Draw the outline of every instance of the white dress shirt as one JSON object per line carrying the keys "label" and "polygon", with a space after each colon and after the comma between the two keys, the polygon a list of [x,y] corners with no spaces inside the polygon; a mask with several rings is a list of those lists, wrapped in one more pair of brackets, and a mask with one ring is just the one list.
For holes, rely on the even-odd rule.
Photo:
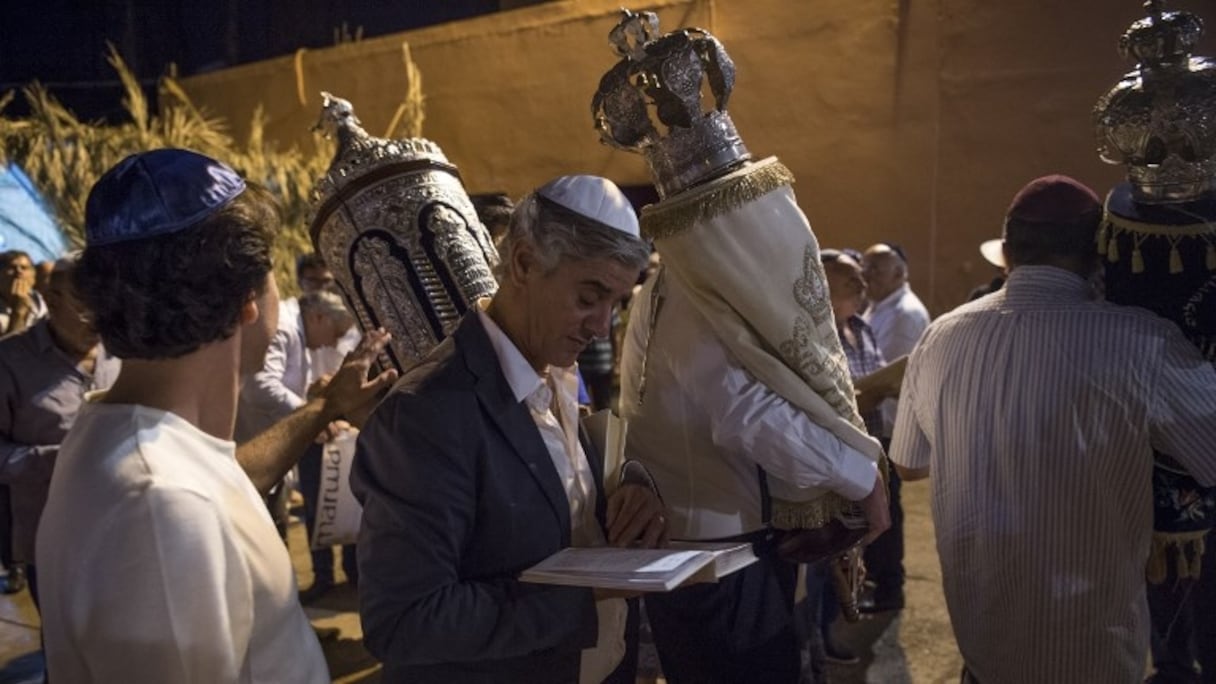
{"label": "white dress shirt", "polygon": [[46,660],[57,681],[87,684],[158,682],[195,683],[330,682],[329,673],[319,643],[299,603],[293,567],[261,498],[236,460],[234,442],[215,438],[173,413],[136,405],[86,404],[61,447],[36,542]]}
{"label": "white dress shirt", "polygon": [[[547,378],[538,374],[512,341],[489,315],[479,308],[478,312],[505,377],[517,401],[525,402],[540,433],[565,491],[570,510],[572,546],[603,546],[607,541],[595,515],[597,492],[593,474],[579,438],[577,365],[567,368],[547,367]],[[598,682],[611,673],[625,653],[624,630],[628,609],[624,599],[608,599],[596,602],[599,631],[597,646],[583,651],[580,675],[581,682]]]}
{"label": "white dress shirt", "polygon": [[257,435],[305,404],[310,374],[310,357],[306,348],[304,329],[297,299],[291,298],[280,301],[278,328],[267,350],[262,369],[243,380],[239,399],[235,433],[236,441],[242,443]]}
{"label": "white dress shirt", "polygon": [[897,359],[910,353],[930,322],[930,315],[922,302],[911,290],[909,284],[905,283],[881,301],[873,302],[863,317],[872,329],[877,344],[884,357],[889,361]]}
{"label": "white dress shirt", "polygon": [[[753,377],[733,359],[688,300],[677,278],[653,278],[633,297],[621,364],[622,417],[629,422],[626,456],[641,461],[654,478],[668,508],[670,536],[681,539],[713,539],[743,534],[763,527],[758,465],[771,477],[798,487],[823,487],[851,500],[860,500],[872,490],[877,476],[875,463],[845,443]],[[654,331],[650,329],[656,282],[660,283],[662,304]]]}
{"label": "white dress shirt", "polygon": [[[930,322],[930,315],[922,302],[911,290],[909,284],[905,283],[879,302],[873,302],[863,317],[870,327],[880,351],[888,363],[895,361],[911,352]],[[898,401],[888,399],[881,404],[883,424],[882,436],[888,438],[892,435],[898,405]]]}
{"label": "white dress shirt", "polygon": [[306,350],[308,358],[308,372],[305,386],[308,387],[325,375],[333,375],[340,367],[346,356],[357,348],[362,339],[362,334],[358,325],[352,325],[350,329],[339,339],[337,345]]}
{"label": "white dress shirt", "polygon": [[956,639],[969,669],[984,684],[1039,682],[1139,683],[1143,677],[1150,631],[1144,581],[1153,523],[1151,478],[1154,448],[1176,457],[1202,485],[1216,484],[1216,373],[1173,324],[1142,310],[1094,300],[1089,283],[1075,274],[1046,265],[1014,268],[1003,290],[962,306],[934,322],[910,357],[891,452],[892,461],[909,468],[931,468],[933,514],[945,593]]}

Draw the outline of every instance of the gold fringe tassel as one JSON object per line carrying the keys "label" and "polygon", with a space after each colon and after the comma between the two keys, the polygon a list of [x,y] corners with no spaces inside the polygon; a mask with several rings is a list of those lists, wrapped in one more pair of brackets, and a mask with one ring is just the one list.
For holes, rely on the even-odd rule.
{"label": "gold fringe tassel", "polygon": [[774,157],[753,164],[701,188],[697,188],[644,208],[641,213],[641,230],[646,238],[656,240],[674,236],[691,228],[700,222],[710,220],[735,209],[794,181],[793,173]]}
{"label": "gold fringe tassel", "polygon": [[1142,253],[1138,245],[1133,248],[1132,256],[1131,271],[1135,274],[1144,273],[1145,267]]}
{"label": "gold fringe tassel", "polygon": [[1206,266],[1209,271],[1216,271],[1216,244],[1209,243],[1206,250]]}
{"label": "gold fringe tassel", "polygon": [[1114,263],[1119,261],[1119,254],[1118,245],[1116,237],[1112,235],[1109,241],[1107,252],[1107,257],[1110,262]]}
{"label": "gold fringe tassel", "polygon": [[819,498],[804,502],[794,502],[773,498],[772,503],[772,516],[771,523],[774,528],[783,530],[814,529],[821,527],[851,508],[851,503],[836,494],[830,492]]}
{"label": "gold fringe tassel", "polygon": [[1113,230],[1148,236],[1172,238],[1181,237],[1208,237],[1216,235],[1216,221],[1210,221],[1191,224],[1175,225],[1164,225],[1135,221],[1124,217],[1110,210],[1110,196],[1108,196],[1104,218],[1106,222],[1110,224]]}
{"label": "gold fringe tassel", "polygon": [[1150,555],[1146,570],[1146,578],[1149,583],[1157,585],[1161,584],[1166,580],[1169,549],[1175,548],[1176,576],[1181,579],[1198,578],[1202,569],[1202,559],[1205,549],[1205,538],[1207,529],[1193,532],[1177,533],[1153,532]]}
{"label": "gold fringe tassel", "polygon": [[1169,272],[1172,274],[1178,274],[1183,272],[1183,266],[1181,257],[1178,249],[1176,245],[1172,245],[1169,255]]}
{"label": "gold fringe tassel", "polygon": [[1111,224],[1107,222],[1104,222],[1096,235],[1096,241],[1097,251],[1100,256],[1105,256],[1107,253],[1107,241],[1108,241],[1111,229]]}

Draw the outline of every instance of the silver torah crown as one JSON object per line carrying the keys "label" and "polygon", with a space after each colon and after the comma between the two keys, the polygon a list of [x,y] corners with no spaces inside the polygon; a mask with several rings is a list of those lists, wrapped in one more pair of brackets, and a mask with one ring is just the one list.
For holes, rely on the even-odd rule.
{"label": "silver torah crown", "polygon": [[[659,36],[657,14],[624,10],[622,19],[610,33],[610,41],[621,60],[604,75],[592,100],[592,116],[604,144],[644,155],[649,165],[660,197],[665,198],[719,176],[751,158],[725,108],[734,82],[735,66],[720,42],[706,31],[692,27]],[[702,100],[702,86],[707,82],[713,97],[712,103]]]}
{"label": "silver torah crown", "polygon": [[1151,0],[1144,4],[1149,16],[1133,23],[1119,41],[1120,54],[1138,60],[1138,68],[1126,74],[1120,82],[1098,100],[1094,112],[1099,154],[1106,163],[1126,165],[1134,199],[1146,203],[1166,203],[1191,201],[1216,187],[1216,61],[1191,55],[1204,29],[1200,18],[1188,12],[1164,11],[1162,0]]}
{"label": "silver torah crown", "polygon": [[491,269],[499,260],[488,233],[479,220],[457,171],[435,143],[422,139],[388,140],[367,135],[347,100],[323,93],[323,109],[317,127],[338,139],[338,149],[327,173],[317,181],[313,194],[313,214],[309,219],[311,239],[333,273],[363,331],[383,327],[393,335],[385,354],[388,365],[402,373],[447,336],[477,299],[492,295],[498,288]]}

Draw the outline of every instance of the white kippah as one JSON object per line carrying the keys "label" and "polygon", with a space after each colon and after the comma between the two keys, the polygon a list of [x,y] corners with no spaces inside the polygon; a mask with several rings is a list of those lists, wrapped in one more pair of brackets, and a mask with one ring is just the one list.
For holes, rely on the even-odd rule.
{"label": "white kippah", "polygon": [[536,190],[538,195],[569,210],[627,234],[640,239],[639,223],[631,203],[614,183],[604,178],[587,175],[561,176]]}

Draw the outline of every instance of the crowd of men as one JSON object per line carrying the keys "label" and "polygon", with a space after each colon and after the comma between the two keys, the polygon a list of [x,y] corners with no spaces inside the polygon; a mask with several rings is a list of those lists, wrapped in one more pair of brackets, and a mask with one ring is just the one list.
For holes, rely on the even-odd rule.
{"label": "crowd of men", "polygon": [[[862,612],[898,611],[905,606],[901,483],[928,477],[948,609],[970,682],[1135,682],[1143,678],[1151,629],[1143,585],[1151,527],[1150,472],[1153,448],[1175,457],[1202,485],[1216,485],[1216,371],[1170,322],[1102,300],[1094,242],[1102,207],[1091,189],[1063,175],[1038,178],[1016,193],[1003,232],[1004,286],[934,320],[909,286],[909,255],[895,243],[819,252],[837,332],[854,381],[897,361],[907,364],[901,391],[861,391],[855,407],[894,465],[889,474],[749,373],[712,332],[680,282],[653,265],[633,206],[610,180],[563,175],[522,198],[495,239],[501,256],[498,293],[469,311],[451,336],[401,377],[370,370],[390,333],[357,330],[324,262],[310,255],[296,264],[300,298],[280,300],[270,257],[281,219],[272,197],[221,162],[181,149],[133,154],[104,175],[88,195],[84,252],[55,262],[42,289],[35,288],[29,255],[6,253],[0,296],[0,481],[8,485],[12,556],[1,558],[15,583],[21,562],[42,616],[48,673],[60,682],[322,682],[330,678],[316,635],[305,616],[282,535],[284,479],[296,468],[310,529],[316,517],[321,443],[346,430],[359,432],[350,486],[364,507],[358,544],[342,549],[343,574],[357,587],[366,646],[391,682],[633,682],[639,675],[639,647],[656,649],[663,675],[671,682],[794,682],[817,676],[823,663],[857,660],[831,633],[837,612],[826,561],[807,568],[804,604],[795,604],[799,565],[778,553],[769,531],[767,478],[823,488],[858,503],[870,528],[863,542],[869,581]],[[519,572],[567,546],[663,546],[671,539],[752,541],[760,561],[720,581],[644,596],[520,582]],[[608,341],[609,359],[620,356],[620,411],[630,422],[630,463],[610,482],[601,455],[581,427],[579,358],[593,341]],[[312,601],[335,583],[333,552],[314,551]],[[612,328],[626,299],[628,328],[614,351]],[[595,379],[596,403],[614,405],[611,382]]]}

